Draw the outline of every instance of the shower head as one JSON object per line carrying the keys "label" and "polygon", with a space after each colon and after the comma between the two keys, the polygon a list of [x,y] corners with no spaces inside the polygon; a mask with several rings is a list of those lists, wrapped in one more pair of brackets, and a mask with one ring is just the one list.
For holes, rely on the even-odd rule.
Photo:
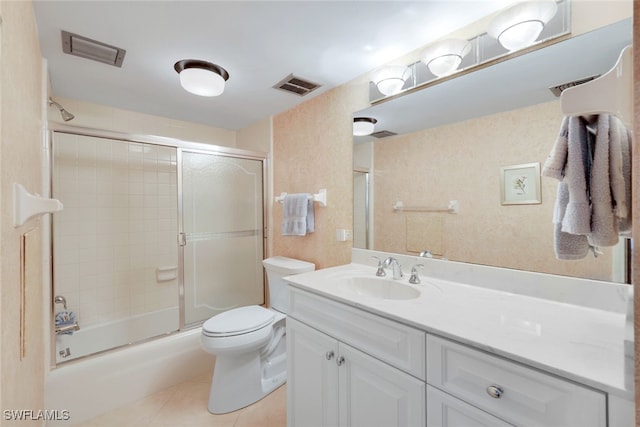
{"label": "shower head", "polygon": [[51,97],[49,97],[49,105],[54,105],[59,109],[61,116],[64,121],[68,121],[73,120],[75,116],[66,110],[58,103],[54,101],[53,101]]}

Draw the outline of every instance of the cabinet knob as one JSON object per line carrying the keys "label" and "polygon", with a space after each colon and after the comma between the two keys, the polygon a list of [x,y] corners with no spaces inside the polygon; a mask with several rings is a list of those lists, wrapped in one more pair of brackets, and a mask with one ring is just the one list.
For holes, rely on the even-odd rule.
{"label": "cabinet knob", "polygon": [[331,360],[334,356],[334,351],[332,350],[326,352],[326,358],[327,360]]}
{"label": "cabinet knob", "polygon": [[489,395],[493,398],[497,399],[501,398],[504,393],[504,390],[498,385],[489,385],[486,390]]}
{"label": "cabinet knob", "polygon": [[345,362],[345,358],[342,356],[340,356],[340,357],[336,359],[336,362],[338,366],[340,366]]}

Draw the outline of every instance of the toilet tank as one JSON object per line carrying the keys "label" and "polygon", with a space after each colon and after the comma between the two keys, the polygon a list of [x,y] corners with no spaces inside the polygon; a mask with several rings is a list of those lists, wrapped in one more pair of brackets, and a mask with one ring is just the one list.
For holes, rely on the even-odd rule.
{"label": "toilet tank", "polygon": [[263,265],[267,273],[270,304],[272,308],[280,312],[287,314],[289,310],[289,299],[288,286],[282,278],[286,276],[308,272],[315,270],[315,264],[295,259],[279,256],[275,256],[263,260]]}

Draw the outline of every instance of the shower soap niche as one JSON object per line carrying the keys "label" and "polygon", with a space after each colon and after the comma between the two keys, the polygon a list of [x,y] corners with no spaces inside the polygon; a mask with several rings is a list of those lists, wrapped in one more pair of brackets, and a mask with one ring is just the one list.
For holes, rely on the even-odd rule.
{"label": "shower soap niche", "polygon": [[156,273],[157,282],[163,282],[173,280],[177,278],[177,266],[163,266],[158,268],[157,266]]}
{"label": "shower soap niche", "polygon": [[14,227],[20,227],[33,217],[44,214],[58,212],[63,209],[63,205],[59,200],[42,197],[36,194],[31,194],[20,184],[14,183],[13,197],[14,199]]}

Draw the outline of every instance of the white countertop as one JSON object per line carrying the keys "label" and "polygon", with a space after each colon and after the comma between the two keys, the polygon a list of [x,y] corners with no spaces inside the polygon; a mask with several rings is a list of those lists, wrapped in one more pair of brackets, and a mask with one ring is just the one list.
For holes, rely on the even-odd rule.
{"label": "white countertop", "polygon": [[360,264],[350,264],[286,277],[292,286],[324,296],[444,337],[475,347],[628,399],[633,399],[632,361],[625,358],[624,350],[625,328],[625,313],[603,310],[477,286],[473,286],[421,275],[421,285],[408,284],[408,273],[399,281],[422,291],[417,299],[391,300],[359,295],[339,284],[339,278],[351,275],[375,277],[376,267]]}

